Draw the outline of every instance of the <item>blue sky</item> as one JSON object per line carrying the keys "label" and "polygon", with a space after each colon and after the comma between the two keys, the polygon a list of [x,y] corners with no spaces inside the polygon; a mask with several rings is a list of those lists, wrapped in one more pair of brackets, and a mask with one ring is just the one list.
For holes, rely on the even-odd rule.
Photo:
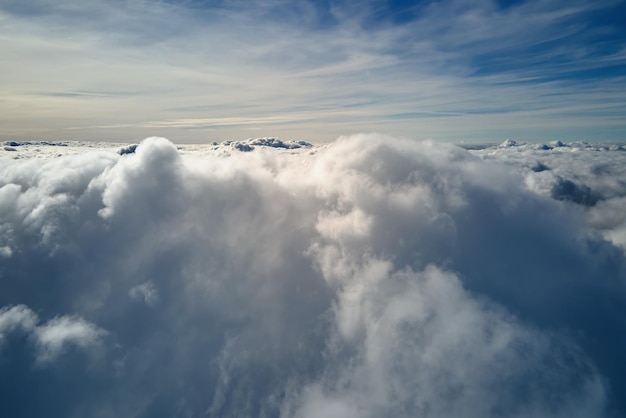
{"label": "blue sky", "polygon": [[177,142],[196,142],[266,136],[324,142],[345,134],[376,131],[410,138],[462,142],[497,142],[509,138],[525,141],[569,140],[626,141],[626,33],[624,1],[475,1],[453,0],[437,1],[244,1],[234,0],[198,1],[84,0],[32,1],[0,0],[0,137],[4,139],[73,139],[131,141],[154,135],[165,136]]}

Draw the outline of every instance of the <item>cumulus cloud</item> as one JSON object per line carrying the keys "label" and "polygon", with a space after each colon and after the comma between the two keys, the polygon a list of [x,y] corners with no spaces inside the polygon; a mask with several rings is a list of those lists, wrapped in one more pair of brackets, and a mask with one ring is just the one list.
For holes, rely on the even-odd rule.
{"label": "cumulus cloud", "polygon": [[34,328],[38,320],[35,314],[25,306],[21,305],[22,306],[6,307],[0,308],[0,342],[6,333],[17,329],[30,330]]}
{"label": "cumulus cloud", "polygon": [[584,143],[564,143],[556,140],[546,144],[518,144],[514,141],[508,140],[498,147],[490,147],[472,152],[483,158],[503,162],[518,170],[525,178],[526,185],[535,192],[578,205],[585,212],[588,224],[616,244],[626,248],[626,224],[625,211],[621,209],[626,195],[626,147],[617,144],[599,145]]}
{"label": "cumulus cloud", "polygon": [[[357,135],[320,147],[266,139],[241,141],[253,149],[245,153],[230,144],[178,148],[163,138],[147,138],[129,153],[107,148],[46,159],[5,159],[0,169],[0,247],[11,248],[0,258],[0,316],[0,376],[21,376],[18,383],[0,377],[1,401],[14,416],[34,416],[43,412],[66,416],[201,416],[348,417],[623,416],[625,412],[624,319],[626,266],[624,251],[597,233],[598,227],[610,232],[622,219],[617,205],[605,225],[592,226],[589,210],[617,198],[621,186],[569,166],[573,155],[588,163],[585,154],[550,154],[548,159],[521,145],[470,151],[449,145],[413,142],[375,135]],[[545,171],[588,188],[598,199],[593,206],[553,195],[551,180],[541,183]],[[623,154],[616,150],[604,154],[604,170],[613,173],[612,161]],[[550,169],[532,170],[538,160]],[[96,351],[99,356],[88,359],[83,353]],[[18,402],[28,392],[33,402]]]}
{"label": "cumulus cloud", "polygon": [[390,275],[384,269],[358,276],[372,279],[366,289],[356,283],[341,296],[338,321],[359,322],[360,336],[350,335],[350,343],[344,341],[346,329],[341,329],[340,350],[350,349],[354,353],[346,357],[330,349],[332,361],[319,380],[306,386],[301,395],[295,415],[305,417],[449,416],[454,417],[515,416],[602,416],[606,393],[602,380],[569,344],[523,326],[509,314],[474,297],[465,291],[457,277],[430,266],[421,273],[403,271]]}
{"label": "cumulus cloud", "polygon": [[39,319],[37,315],[25,305],[0,308],[0,344],[12,332],[19,331],[28,334],[32,337],[37,348],[36,358],[37,362],[46,363],[54,360],[71,346],[74,346],[85,349],[99,344],[101,338],[107,333],[103,330],[98,328],[81,318],[63,316],[54,318],[42,325],[38,325]]}
{"label": "cumulus cloud", "polygon": [[97,344],[105,332],[101,330],[89,323],[79,318],[63,317],[59,317],[51,320],[44,325],[35,330],[38,346],[39,344],[39,360],[43,362],[51,360],[57,357],[69,346],[74,345],[82,348],[86,348]]}

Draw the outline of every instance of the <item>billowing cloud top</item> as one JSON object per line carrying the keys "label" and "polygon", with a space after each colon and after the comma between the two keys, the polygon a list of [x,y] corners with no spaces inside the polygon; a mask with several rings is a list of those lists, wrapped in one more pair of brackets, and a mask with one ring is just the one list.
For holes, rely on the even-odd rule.
{"label": "billowing cloud top", "polygon": [[[0,403],[6,416],[120,417],[224,416],[309,417],[593,417],[625,416],[626,259],[624,249],[624,148],[555,143],[544,147],[513,144],[472,151],[429,142],[418,143],[374,135],[345,137],[323,147],[268,138],[200,147],[176,147],[163,138],[148,138],[135,147],[93,147],[89,150],[40,144],[7,144],[0,163]],[[10,158],[31,153],[49,158]]]}

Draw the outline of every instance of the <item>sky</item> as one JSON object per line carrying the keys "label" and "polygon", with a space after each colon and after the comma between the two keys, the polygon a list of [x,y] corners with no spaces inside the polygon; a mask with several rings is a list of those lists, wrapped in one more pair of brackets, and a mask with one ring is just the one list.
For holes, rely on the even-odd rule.
{"label": "sky", "polygon": [[473,150],[435,141],[418,141],[373,134],[344,136],[328,144],[256,139],[216,144],[180,145],[163,138],[148,138],[136,146],[86,143],[17,143],[0,148],[0,400],[3,416],[69,418],[265,417],[270,418],[441,418],[622,418],[626,411],[626,146],[573,143],[520,144],[511,142]]}
{"label": "sky", "polygon": [[526,141],[577,140],[604,142],[626,141],[626,28],[623,23],[626,2],[618,0],[588,1],[539,0],[535,1],[452,0],[434,1],[366,0],[286,1],[192,0],[146,1],[138,0],[32,1],[0,0],[0,140],[86,140],[136,142],[151,135],[164,136],[178,143],[199,143],[269,136],[322,143],[356,132],[380,132],[408,138],[470,143],[499,142],[507,138]]}

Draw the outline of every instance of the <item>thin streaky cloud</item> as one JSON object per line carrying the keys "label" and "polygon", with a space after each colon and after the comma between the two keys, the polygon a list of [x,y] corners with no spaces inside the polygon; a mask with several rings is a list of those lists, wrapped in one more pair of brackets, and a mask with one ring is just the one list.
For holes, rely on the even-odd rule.
{"label": "thin streaky cloud", "polygon": [[[622,1],[596,3],[547,1],[501,5],[487,0],[470,4],[454,0],[442,2],[413,2],[398,10],[379,2],[333,2],[328,6],[313,2],[250,2],[244,6],[237,2],[68,2],[20,4],[8,1],[0,2],[2,53],[2,121],[1,135],[61,135],[68,127],[133,126],[125,140],[156,133],[148,130],[177,119],[248,119],[248,126],[276,115],[290,115],[303,106],[337,110],[333,126],[316,123],[329,117],[325,112],[296,116],[303,139],[324,140],[349,132],[357,122],[361,131],[372,130],[390,114],[481,114],[504,108],[517,115],[514,125],[529,127],[525,133],[511,127],[510,137],[521,134],[540,140],[543,133],[533,126],[550,123],[548,113],[530,121],[524,112],[546,108],[567,115],[570,105],[581,109],[570,120],[586,120],[590,126],[599,124],[604,116],[597,113],[607,101],[616,104],[607,114],[623,112],[625,102],[614,93],[626,89],[624,78],[626,33],[609,16],[625,8]],[[391,129],[399,135],[455,140],[440,126],[424,125],[422,120],[408,118]],[[356,101],[362,102],[372,121],[361,120],[341,111]],[[81,92],[115,92],[115,96],[89,96],[89,105],[83,105]],[[110,130],[100,133],[95,129],[88,134],[94,139],[109,138]],[[273,133],[279,137],[285,126],[276,120]],[[49,92],[49,97],[33,97],[32,92]],[[247,136],[244,131],[227,131],[223,134]],[[206,138],[187,136],[180,139],[199,141]],[[161,133],[176,139],[176,130]],[[189,109],[184,118],[175,109]],[[598,140],[610,138],[598,130]],[[497,124],[498,111],[490,119]],[[472,135],[490,134],[479,130]]]}

